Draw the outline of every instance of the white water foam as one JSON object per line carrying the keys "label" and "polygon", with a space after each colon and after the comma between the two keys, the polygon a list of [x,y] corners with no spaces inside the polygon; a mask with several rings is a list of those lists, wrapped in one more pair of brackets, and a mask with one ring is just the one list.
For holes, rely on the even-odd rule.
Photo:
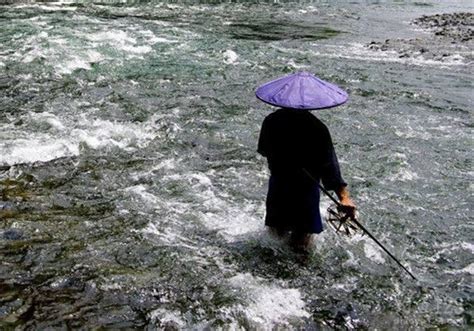
{"label": "white water foam", "polygon": [[400,169],[394,174],[390,175],[387,179],[390,181],[400,181],[404,182],[411,181],[418,179],[419,177],[417,173],[407,168],[403,168],[405,169]]}
{"label": "white water foam", "polygon": [[[223,203],[223,200],[212,200],[210,204],[218,203],[220,206],[219,210],[201,213],[201,219],[203,224],[210,229],[216,229],[229,243],[239,239],[239,237],[253,233],[258,233],[263,231],[262,216],[255,216],[256,211],[260,208],[251,203],[247,203],[239,206],[228,203]],[[260,212],[256,215],[261,215],[261,210]]]}
{"label": "white water foam", "polygon": [[179,43],[179,40],[166,38],[164,37],[159,37],[154,34],[151,30],[141,30],[137,32],[139,33],[143,36],[145,36],[150,44],[163,43],[168,44]]}
{"label": "white water foam", "polygon": [[123,191],[128,192],[137,196],[147,205],[145,206],[152,206],[152,208],[158,208],[160,207],[161,201],[158,197],[148,192],[147,193],[147,188],[143,185],[135,185],[137,186],[128,187]]}
{"label": "white water foam", "polygon": [[376,247],[374,243],[369,242],[365,242],[364,245],[364,251],[366,256],[371,260],[376,263],[381,264],[385,263],[385,259],[384,259],[380,250],[380,248]]}
{"label": "white water foam", "polygon": [[76,138],[76,141],[85,143],[89,146],[95,149],[107,146],[115,146],[123,149],[132,151],[137,147],[145,147],[156,135],[146,123],[142,125],[131,123],[119,123],[106,120],[96,119],[92,123],[88,123],[87,127],[83,128],[73,129],[71,132],[72,136]]}
{"label": "white water foam", "polygon": [[427,259],[427,260],[432,262],[436,262],[442,254],[449,253],[453,253],[453,254],[460,250],[466,250],[470,252],[472,254],[474,254],[474,244],[467,242],[456,242],[452,243],[445,243],[439,244],[434,246],[436,249],[433,255],[428,258]]}
{"label": "white water foam", "polygon": [[293,68],[297,70],[302,70],[306,69],[307,70],[311,70],[309,65],[303,64],[299,64],[295,63],[294,59],[290,59],[289,61],[288,59],[287,65],[292,67]]}
{"label": "white water foam", "polygon": [[[133,37],[126,31],[115,29],[110,30],[92,34],[87,34],[86,37],[91,41],[95,42],[94,46],[103,45],[105,44],[110,47],[118,50],[122,50],[126,54],[127,58],[131,58],[139,56],[139,55],[151,52],[152,48],[148,45],[137,45],[137,40]],[[155,36],[151,35],[148,35],[152,41]],[[150,42],[154,44],[154,41]]]}
{"label": "white water foam", "polygon": [[[150,30],[143,30],[134,25],[112,28],[98,23],[96,27],[103,27],[103,30],[96,30],[92,32],[83,27],[82,29],[63,29],[61,33],[51,28],[50,19],[47,15],[27,20],[38,30],[36,34],[25,37],[19,41],[21,46],[13,50],[14,54],[9,55],[8,59],[28,63],[39,60],[43,66],[54,68],[54,72],[59,75],[69,74],[78,69],[91,70],[93,64],[105,61],[113,63],[121,64],[123,60],[136,59],[142,59],[147,54],[153,52],[153,45],[159,43],[171,44],[179,42],[175,39],[170,39],[166,36],[157,36]],[[85,16],[78,17],[74,16],[73,20],[80,26],[85,21],[90,24],[92,19]]]}
{"label": "white water foam", "polygon": [[154,223],[149,223],[141,232],[146,235],[150,235],[153,236],[152,241],[159,243],[161,245],[177,247],[177,246],[187,248],[196,253],[199,249],[198,245],[194,242],[183,235],[175,228],[167,227],[161,227]]}
{"label": "white water foam", "polygon": [[363,242],[364,246],[364,253],[367,258],[374,262],[378,264],[383,264],[386,262],[384,257],[383,257],[381,249],[370,239],[362,236],[360,235],[356,235],[349,240],[353,243],[361,242]]}
{"label": "white water foam", "polygon": [[[227,326],[237,329],[243,324],[234,320],[236,316],[239,321],[245,320],[244,325],[251,325],[259,330],[270,330],[277,326],[289,326],[292,321],[311,317],[305,309],[305,303],[302,299],[299,290],[285,288],[283,283],[269,283],[265,280],[254,276],[248,273],[238,273],[226,281],[243,303],[220,309],[221,313],[233,320]],[[151,239],[161,245],[179,246],[189,248],[194,254],[188,258],[191,263],[209,264],[209,258],[217,263],[219,259],[212,257],[214,250],[210,251],[208,247],[202,247],[196,242],[186,237],[177,225],[181,213],[189,212],[190,208],[196,207],[195,203],[184,204],[186,208],[182,210],[173,210],[168,204],[174,202],[165,201],[150,193],[144,185],[138,185],[126,189],[125,191],[138,196],[144,202],[162,206],[168,210],[168,226],[160,225],[161,220],[149,223],[147,227],[140,231],[146,235],[152,235]],[[181,328],[185,328],[188,324],[180,313],[161,309],[149,313],[153,324],[162,326],[169,323]],[[167,180],[177,180],[188,182],[190,186],[190,191],[198,191],[204,187],[213,188],[212,181],[206,174],[196,173],[168,176]],[[229,221],[222,219],[209,226],[217,226],[218,231],[222,223],[227,224],[226,231],[236,226],[231,218]],[[214,194],[205,193],[203,198],[207,199],[212,195],[216,200],[212,202],[219,204],[217,209],[229,207],[225,203],[217,201]],[[220,269],[229,272],[235,272],[232,267],[227,264],[222,266],[218,263]],[[228,235],[233,238],[236,234],[231,230]],[[171,223],[169,219],[174,219]],[[238,234],[242,233],[239,229]]]}
{"label": "white water foam", "polygon": [[229,64],[236,64],[238,59],[238,57],[237,53],[232,50],[227,50],[223,53],[224,63]]}
{"label": "white water foam", "polygon": [[55,64],[54,67],[57,73],[62,74],[70,74],[77,69],[91,70],[92,64],[100,62],[106,59],[106,57],[98,52],[93,50],[88,50],[80,55],[73,55],[68,58],[64,63]]}
{"label": "white water foam", "polygon": [[352,59],[364,61],[400,63],[419,66],[434,66],[445,67],[465,65],[471,64],[465,62],[466,60],[461,53],[445,57],[441,60],[427,59],[421,55],[417,55],[414,57],[400,57],[399,53],[395,51],[378,51],[367,48],[364,44],[358,43],[351,43],[344,45],[332,45],[312,43],[313,48],[306,50],[297,50],[289,48],[288,49],[273,45],[271,46],[280,51],[288,53],[297,53],[321,57],[333,58]]}
{"label": "white water foam", "polygon": [[474,254],[474,244],[466,242],[462,242],[460,245],[461,248],[464,249],[468,250],[472,253]]}
{"label": "white water foam", "polygon": [[41,113],[30,113],[28,114],[31,121],[36,123],[40,126],[46,126],[53,129],[60,131],[66,130],[64,125],[61,121],[55,114],[48,112],[43,112]]}
{"label": "white water foam", "polygon": [[457,274],[466,273],[472,275],[474,275],[474,263],[469,264],[469,265],[462,269],[449,271],[445,271],[445,273],[450,274]]}
{"label": "white water foam", "polygon": [[[245,239],[250,240],[263,232],[263,226],[261,204],[256,205],[251,202],[246,202],[239,205],[231,201],[231,197],[218,190],[213,184],[214,171],[203,173],[191,173],[166,175],[161,177],[160,182],[165,185],[171,184],[180,187],[186,187],[187,196],[184,201],[169,198],[163,199],[150,192],[151,188],[144,185],[138,185],[130,187],[124,190],[132,199],[139,199],[136,204],[142,206],[146,210],[159,212],[166,211],[166,216],[157,218],[148,224],[146,228],[141,231],[148,239],[160,245],[185,247],[204,256],[204,261],[195,261],[196,256],[192,256],[195,263],[208,263],[208,249],[201,250],[200,243],[189,237],[185,230],[189,225],[189,215],[197,216],[196,222],[215,232],[228,242]],[[179,160],[165,159],[153,168],[161,169],[165,166],[174,168]],[[150,171],[143,171],[143,174],[135,173],[130,176],[137,179],[150,176]],[[273,245],[274,243],[263,242],[263,244]]]}
{"label": "white water foam", "polygon": [[62,119],[50,113],[30,113],[23,117],[27,127],[22,131],[10,124],[5,125],[1,128],[3,138],[0,142],[0,165],[12,165],[22,163],[32,163],[38,161],[48,161],[62,157],[80,155],[80,144],[85,144],[91,148],[97,149],[108,147],[117,147],[131,152],[137,148],[144,147],[159,134],[154,129],[154,120],[139,124],[133,123],[122,123],[100,119],[90,120],[86,113],[74,118]]}
{"label": "white water foam", "polygon": [[183,223],[183,215],[188,214],[193,208],[192,204],[170,200],[165,200],[150,192],[148,188],[144,185],[135,185],[122,190],[130,197],[134,205],[140,205],[140,212],[144,214],[149,213],[154,210],[166,210],[167,216],[148,223],[146,227],[136,232],[142,233],[147,238],[153,242],[161,246],[168,246],[188,248],[195,253],[199,251],[198,243],[186,237],[182,230],[181,224]]}
{"label": "white water foam", "polygon": [[26,8],[38,8],[47,11],[52,11],[50,12],[59,11],[76,11],[78,7],[70,6],[62,6],[65,4],[70,4],[74,2],[60,1],[58,2],[54,2],[47,4],[49,5],[29,4],[23,4],[15,6],[15,8],[19,9]]}
{"label": "white water foam", "polygon": [[[180,202],[178,201],[164,200],[153,194],[149,192],[148,188],[143,185],[137,185],[131,187],[125,188],[124,191],[132,195],[137,197],[141,200],[139,205],[144,206],[149,207],[149,209],[165,209],[172,214],[179,216],[189,211],[192,206],[188,203]],[[150,233],[154,232],[155,227],[149,227]]]}
{"label": "white water foam", "polygon": [[258,330],[273,330],[276,325],[284,326],[288,326],[292,318],[298,319],[311,317],[305,309],[305,302],[302,300],[300,291],[296,289],[287,289],[279,287],[274,284],[266,284],[265,280],[259,277],[255,277],[248,273],[243,274],[238,274],[228,280],[230,286],[239,291],[244,297],[245,305],[237,305],[231,308],[231,311],[239,313],[248,321],[252,324],[256,324]]}
{"label": "white water foam", "polygon": [[63,139],[51,141],[49,137],[44,138],[28,139],[16,139],[13,144],[2,142],[0,144],[0,165],[10,165],[24,163],[32,163],[38,161],[47,161],[66,156],[75,155],[79,155],[79,150],[77,146],[69,143],[69,141]]}
{"label": "white water foam", "polygon": [[411,125],[407,123],[403,123],[403,127],[401,128],[395,128],[395,129],[394,133],[398,136],[404,138],[413,138],[420,139],[428,141],[428,140],[433,139],[433,135],[427,131],[425,127],[421,127],[418,125],[416,125],[417,129],[414,129]]}
{"label": "white water foam", "polygon": [[167,327],[171,329],[177,328],[180,329],[186,326],[186,323],[179,311],[175,311],[167,310],[163,308],[159,308],[152,311],[148,314],[149,318],[149,322],[154,325],[162,327]]}
{"label": "white water foam", "polygon": [[418,174],[412,170],[410,165],[408,162],[408,157],[403,153],[394,153],[389,157],[398,163],[399,165],[396,170],[397,171],[386,178],[390,181],[403,181],[401,182],[411,181],[415,180],[419,178]]}
{"label": "white water foam", "polygon": [[350,43],[352,44],[337,46],[330,46],[330,48],[334,53],[325,54],[323,53],[319,53],[320,56],[339,58],[355,59],[365,61],[386,62],[401,63],[420,66],[454,66],[465,65],[464,61],[465,59],[460,54],[456,54],[446,57],[441,61],[439,60],[427,59],[420,55],[413,57],[400,57],[399,53],[395,51],[379,51],[368,49],[365,45],[358,43]]}
{"label": "white water foam", "polygon": [[118,283],[111,283],[109,284],[103,284],[99,285],[99,288],[104,291],[109,291],[122,290],[124,286]]}
{"label": "white water foam", "polygon": [[[170,158],[161,161],[156,165],[150,167],[149,170],[134,172],[130,172],[130,176],[133,181],[138,182],[142,180],[142,179],[145,180],[154,174],[155,171],[164,170],[171,170],[176,168],[177,164],[179,164],[180,160],[178,159]],[[154,156],[157,158],[163,157],[164,155],[160,153],[158,153]]]}
{"label": "white water foam", "polygon": [[[222,192],[217,190],[214,186],[211,178],[215,175],[213,170],[206,173],[195,173],[167,175],[162,178],[163,182],[171,181],[182,184],[187,186],[187,191],[194,196],[194,201],[187,206],[188,210],[193,209],[203,225],[210,229],[215,230],[228,241],[232,242],[239,239],[242,235],[246,235],[252,233],[260,233],[263,229],[263,203],[256,204],[249,201],[238,204],[232,202],[230,197]],[[164,167],[175,167],[176,160],[165,160],[153,168],[160,169]]]}
{"label": "white water foam", "polygon": [[[63,38],[56,36],[51,36],[47,31],[43,31],[36,35],[28,38],[23,45],[27,45],[16,51],[12,57],[20,60],[24,63],[30,63],[36,60],[42,61],[52,66],[57,74],[69,74],[78,69],[91,70],[91,65],[107,58],[96,50],[90,49],[86,46],[79,49],[69,44],[70,42]],[[55,44],[55,47],[50,47],[50,44]]]}

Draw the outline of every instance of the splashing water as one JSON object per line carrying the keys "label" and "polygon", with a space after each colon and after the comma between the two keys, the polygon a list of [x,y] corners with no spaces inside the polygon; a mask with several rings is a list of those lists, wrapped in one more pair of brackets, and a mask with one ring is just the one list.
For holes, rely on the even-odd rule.
{"label": "splashing water", "polygon": [[[177,4],[150,1],[64,2],[3,2],[0,6],[1,39],[0,48],[0,218],[0,327],[41,329],[56,328],[287,329],[366,328],[377,329],[468,328],[472,325],[473,304],[472,184],[472,40],[454,42],[410,22],[423,15],[474,10],[464,1],[388,3],[240,2]],[[316,238],[309,263],[302,265],[287,245],[268,236],[263,228],[267,174],[266,161],[255,153],[260,123],[270,108],[254,99],[254,88],[261,83],[296,70],[310,71],[345,88],[351,96],[347,106],[315,113],[329,126],[346,180],[358,205],[373,221],[361,220],[421,280],[414,284],[366,237],[341,239],[328,229]]]}

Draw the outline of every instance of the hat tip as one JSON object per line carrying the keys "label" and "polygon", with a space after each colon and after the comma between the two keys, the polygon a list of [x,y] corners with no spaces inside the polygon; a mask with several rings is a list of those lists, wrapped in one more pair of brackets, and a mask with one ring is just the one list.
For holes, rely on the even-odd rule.
{"label": "hat tip", "polygon": [[312,75],[312,74],[306,71],[302,71],[298,73],[298,76],[305,77],[313,76]]}

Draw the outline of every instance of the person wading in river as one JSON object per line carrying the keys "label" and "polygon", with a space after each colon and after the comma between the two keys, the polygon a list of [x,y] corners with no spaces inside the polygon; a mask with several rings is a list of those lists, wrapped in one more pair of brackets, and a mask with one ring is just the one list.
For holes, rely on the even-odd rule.
{"label": "person wading in river", "polygon": [[342,205],[353,215],[355,211],[355,206],[343,180],[328,128],[309,111],[317,109],[331,108],[347,102],[348,94],[336,86],[322,80],[307,72],[300,72],[267,83],[259,87],[256,92],[257,98],[264,102],[281,108],[266,117],[263,122],[258,143],[258,153],[267,158],[269,168],[271,173],[266,203],[265,225],[276,235],[282,236],[287,232],[291,232],[290,243],[295,250],[306,252],[309,248],[312,235],[323,231],[319,205],[320,193],[317,183],[321,180],[326,189],[335,191]]}

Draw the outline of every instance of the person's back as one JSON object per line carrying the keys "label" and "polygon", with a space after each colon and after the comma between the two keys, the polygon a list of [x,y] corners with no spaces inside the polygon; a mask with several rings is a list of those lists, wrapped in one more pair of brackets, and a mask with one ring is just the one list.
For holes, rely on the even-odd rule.
{"label": "person's back", "polygon": [[354,206],[345,187],[347,186],[341,176],[339,166],[329,132],[326,126],[308,111],[308,110],[334,107],[346,101],[347,94],[335,86],[307,73],[299,73],[264,84],[256,92],[258,99],[281,108],[266,117],[262,125],[258,145],[258,152],[267,158],[271,173],[266,204],[267,209],[265,224],[279,233],[290,231],[296,245],[307,247],[308,241],[312,233],[320,233],[323,229],[319,207],[319,180],[321,179],[326,189],[336,191],[342,204],[354,210]]}
{"label": "person's back", "polygon": [[280,109],[266,117],[263,123],[258,145],[258,152],[267,158],[270,171],[274,175],[296,179],[300,177],[307,181],[312,181],[304,172],[309,171],[313,177],[318,178],[323,177],[323,182],[328,183],[334,175],[340,177],[339,173],[333,174],[326,168],[337,161],[333,152],[331,138],[327,127],[318,119],[308,111],[284,109]]}

